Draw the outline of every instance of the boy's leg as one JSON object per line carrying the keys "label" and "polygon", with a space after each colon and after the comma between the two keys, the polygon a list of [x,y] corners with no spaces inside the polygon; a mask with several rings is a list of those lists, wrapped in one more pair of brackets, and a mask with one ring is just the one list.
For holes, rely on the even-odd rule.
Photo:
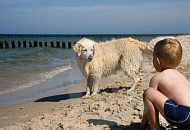
{"label": "boy's leg", "polygon": [[149,91],[151,91],[147,89],[144,93],[143,96],[144,109],[142,122],[140,126],[140,130],[145,130],[148,124],[148,122],[149,124],[150,122],[151,130],[155,130],[153,129],[159,130],[160,128],[159,124],[158,111],[153,104],[149,101],[147,96],[149,96]]}
{"label": "boy's leg", "polygon": [[167,99],[168,98],[157,90],[153,88],[149,87],[144,93],[143,95],[144,107],[143,119],[141,124],[140,129],[145,129],[148,124],[147,122],[150,122],[151,128],[152,129],[159,129],[160,125],[159,127],[159,119],[158,110],[164,117],[164,103]]}
{"label": "boy's leg", "polygon": [[139,130],[145,130],[149,122],[147,116],[147,115],[144,111],[143,113],[143,117],[142,122],[140,126]]}

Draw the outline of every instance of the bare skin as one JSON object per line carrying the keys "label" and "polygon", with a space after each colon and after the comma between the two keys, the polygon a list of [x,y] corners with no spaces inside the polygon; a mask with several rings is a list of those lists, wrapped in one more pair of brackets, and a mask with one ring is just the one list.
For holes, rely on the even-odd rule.
{"label": "bare skin", "polygon": [[164,112],[164,103],[167,99],[171,99],[172,100],[179,105],[189,106],[190,108],[190,83],[181,73],[176,70],[176,68],[172,68],[166,69],[163,63],[162,59],[160,59],[154,56],[153,61],[154,66],[155,68],[159,73],[152,77],[151,82],[150,80],[149,88],[144,92],[143,96],[144,106],[143,119],[141,124],[139,130],[145,130],[148,124],[150,123],[151,129],[152,130],[160,130],[159,119],[158,112],[160,112],[163,117],[165,117]]}

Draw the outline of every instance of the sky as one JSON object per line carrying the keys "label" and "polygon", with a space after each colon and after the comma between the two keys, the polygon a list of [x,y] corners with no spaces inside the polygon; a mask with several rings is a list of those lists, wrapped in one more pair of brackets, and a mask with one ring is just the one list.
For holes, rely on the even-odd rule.
{"label": "sky", "polygon": [[190,0],[0,0],[0,34],[167,34],[186,33],[190,34]]}

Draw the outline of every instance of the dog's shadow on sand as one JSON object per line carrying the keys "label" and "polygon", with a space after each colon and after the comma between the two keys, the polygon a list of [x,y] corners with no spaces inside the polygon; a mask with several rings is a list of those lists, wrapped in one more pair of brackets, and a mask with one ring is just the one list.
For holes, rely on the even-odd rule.
{"label": "dog's shadow on sand", "polygon": [[120,87],[112,88],[108,88],[102,89],[101,88],[100,93],[104,92],[111,93],[118,93],[119,90],[127,90],[131,87],[124,87],[126,86],[122,87],[124,86],[118,86]]}
{"label": "dog's shadow on sand", "polygon": [[[83,96],[87,93],[85,92],[79,92],[77,93],[73,93],[63,94],[51,96],[45,97],[35,100],[35,102],[58,102],[64,100],[72,99],[77,98],[82,98],[82,96]],[[126,87],[119,86],[121,87],[117,88],[107,88],[100,90],[100,94],[103,92],[112,93],[116,93],[120,90],[122,89],[126,89]]]}
{"label": "dog's shadow on sand", "polygon": [[[64,100],[72,99],[77,98],[82,98],[82,96],[83,96],[87,93],[85,92],[79,92],[77,93],[73,93],[63,94],[51,96],[45,97],[35,100],[35,102],[58,102]],[[100,90],[99,94],[100,93],[101,94],[102,92],[113,93],[117,93],[119,90],[126,89],[128,88],[124,87],[121,86],[117,88],[107,88]]]}
{"label": "dog's shadow on sand", "polygon": [[51,96],[41,98],[35,101],[36,102],[58,102],[62,100],[74,99],[75,98],[80,98],[85,95],[86,92],[80,92],[76,93],[73,93],[63,94]]}

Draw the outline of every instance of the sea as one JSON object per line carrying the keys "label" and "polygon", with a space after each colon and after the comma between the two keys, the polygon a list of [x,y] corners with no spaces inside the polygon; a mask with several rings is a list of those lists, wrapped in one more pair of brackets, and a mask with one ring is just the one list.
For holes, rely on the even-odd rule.
{"label": "sea", "polygon": [[[52,95],[56,93],[61,92],[78,83],[81,82],[84,77],[80,71],[77,65],[75,58],[76,54],[74,52],[72,48],[68,48],[68,43],[70,42],[72,46],[77,41],[85,37],[93,40],[98,42],[102,42],[114,39],[131,37],[145,42],[149,42],[153,39],[157,37],[164,36],[170,36],[183,35],[181,34],[67,34],[28,34],[0,34],[0,40],[3,44],[6,40],[9,46],[8,48],[0,48],[0,107],[4,107],[35,100],[45,96]],[[29,47],[29,41],[35,41],[43,43],[47,42],[47,46]],[[53,48],[50,44],[52,42],[61,42],[59,43],[66,42],[66,48],[58,47],[54,46]],[[21,45],[21,47],[17,46],[18,41],[26,42],[26,46]],[[15,43],[15,48],[11,45],[12,41],[16,42]]]}

